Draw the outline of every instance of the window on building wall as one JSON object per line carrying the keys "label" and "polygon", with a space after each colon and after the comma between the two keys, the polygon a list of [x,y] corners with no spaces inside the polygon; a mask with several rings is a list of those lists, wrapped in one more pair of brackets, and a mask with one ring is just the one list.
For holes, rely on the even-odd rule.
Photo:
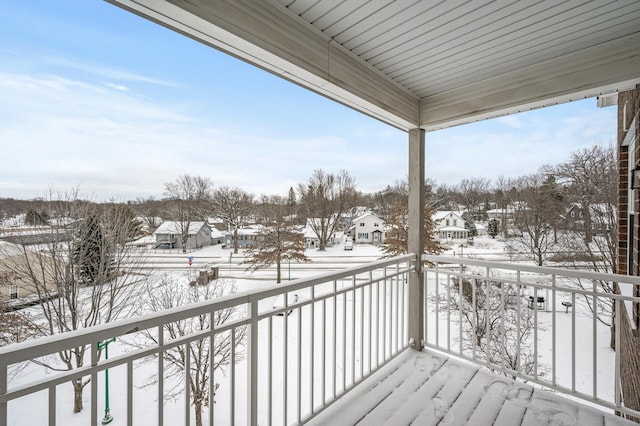
{"label": "window on building wall", "polygon": [[446,226],[449,226],[450,224],[450,220],[448,219],[446,219]]}
{"label": "window on building wall", "polygon": [[570,217],[573,218],[575,217],[575,213],[573,210],[570,214]]}
{"label": "window on building wall", "polygon": [[378,227],[380,225],[378,223],[374,223],[374,227]]}
{"label": "window on building wall", "polygon": [[454,219],[453,222],[453,226],[457,226],[457,219]]}
{"label": "window on building wall", "polygon": [[362,227],[366,226],[365,225],[365,223],[361,222],[360,225]]}
{"label": "window on building wall", "polygon": [[16,299],[19,297],[19,293],[18,286],[16,285],[11,285],[10,288],[10,299]]}

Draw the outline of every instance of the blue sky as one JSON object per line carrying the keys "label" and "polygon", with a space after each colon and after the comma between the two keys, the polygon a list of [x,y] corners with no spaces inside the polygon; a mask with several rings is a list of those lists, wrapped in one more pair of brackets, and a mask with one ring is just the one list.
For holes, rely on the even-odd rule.
{"label": "blue sky", "polygon": [[[407,135],[400,131],[102,1],[86,0],[35,0],[19,1],[0,0],[0,197],[32,198],[42,196],[51,189],[63,191],[76,187],[95,201],[153,196],[161,199],[165,183],[182,174],[209,176],[215,185],[238,186],[255,194],[287,194],[288,188],[306,180],[317,167],[333,173],[346,168],[356,179],[360,191],[374,192],[407,176]],[[517,176],[535,171],[542,165],[565,160],[572,151],[595,144],[615,143],[616,108],[597,109],[595,98],[426,134],[426,175],[440,183],[453,184],[466,177]]]}

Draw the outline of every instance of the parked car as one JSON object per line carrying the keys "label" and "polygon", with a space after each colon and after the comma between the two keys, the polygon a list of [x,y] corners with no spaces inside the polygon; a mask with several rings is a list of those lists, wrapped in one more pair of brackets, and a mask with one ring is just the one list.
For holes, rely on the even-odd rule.
{"label": "parked car", "polygon": [[[276,297],[272,307],[275,311],[275,309],[280,309],[285,307],[284,300],[284,294],[281,294]],[[288,304],[289,306],[296,303],[298,300],[298,295],[296,294],[289,294],[288,299]],[[290,315],[293,311],[293,309],[291,309],[287,311],[287,315]],[[284,315],[284,311],[280,312],[276,314],[282,316]]]}
{"label": "parked car", "polygon": [[353,241],[349,240],[345,241],[344,250],[353,250]]}

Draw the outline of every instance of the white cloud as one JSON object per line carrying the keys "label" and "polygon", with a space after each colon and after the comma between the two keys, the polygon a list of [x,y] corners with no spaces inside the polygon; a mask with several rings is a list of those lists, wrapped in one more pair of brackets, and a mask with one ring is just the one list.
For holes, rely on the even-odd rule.
{"label": "white cloud", "polygon": [[129,91],[129,88],[126,86],[113,83],[105,83],[107,82],[103,83],[106,87],[112,88],[112,89],[120,91]]}

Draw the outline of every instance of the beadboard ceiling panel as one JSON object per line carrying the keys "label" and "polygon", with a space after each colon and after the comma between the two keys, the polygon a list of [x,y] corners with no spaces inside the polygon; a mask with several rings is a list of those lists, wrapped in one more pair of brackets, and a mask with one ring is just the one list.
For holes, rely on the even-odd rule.
{"label": "beadboard ceiling panel", "polygon": [[404,130],[419,127],[431,130],[629,88],[640,83],[640,0],[397,0],[108,0],[134,12]]}

